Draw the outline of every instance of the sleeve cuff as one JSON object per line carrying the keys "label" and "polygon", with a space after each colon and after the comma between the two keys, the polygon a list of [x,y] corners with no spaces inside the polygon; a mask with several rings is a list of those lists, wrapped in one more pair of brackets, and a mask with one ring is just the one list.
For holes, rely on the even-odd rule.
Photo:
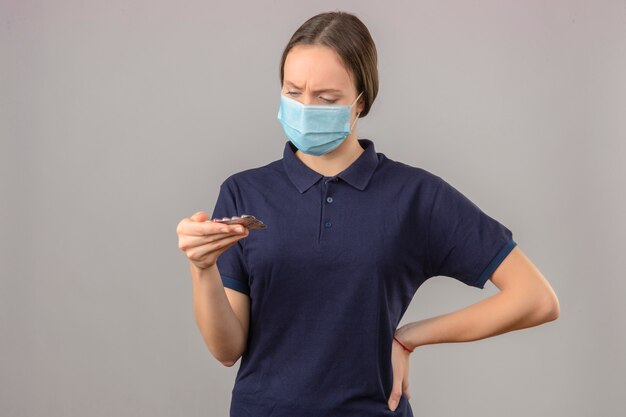
{"label": "sleeve cuff", "polygon": [[511,237],[507,242],[500,250],[483,271],[474,284],[477,288],[483,289],[486,282],[501,263],[506,257],[514,248],[517,244]]}
{"label": "sleeve cuff", "polygon": [[220,274],[222,281],[224,286],[243,293],[249,296],[250,294],[249,286],[245,283],[241,281],[226,275]]}

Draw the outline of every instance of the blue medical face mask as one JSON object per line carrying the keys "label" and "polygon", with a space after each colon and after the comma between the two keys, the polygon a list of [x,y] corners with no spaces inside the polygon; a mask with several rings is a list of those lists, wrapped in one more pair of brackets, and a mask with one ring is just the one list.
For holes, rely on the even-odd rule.
{"label": "blue medical face mask", "polygon": [[[362,91],[351,105],[306,105],[286,96],[281,94],[278,118],[287,136],[294,145],[304,153],[318,156],[330,152],[339,146],[351,132],[353,126],[350,125],[351,108],[363,93]],[[361,113],[357,113],[354,124]]]}

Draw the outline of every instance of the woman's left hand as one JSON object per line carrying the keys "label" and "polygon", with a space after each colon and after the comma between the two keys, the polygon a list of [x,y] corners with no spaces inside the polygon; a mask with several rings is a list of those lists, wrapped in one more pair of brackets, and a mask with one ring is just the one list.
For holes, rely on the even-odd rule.
{"label": "woman's left hand", "polygon": [[[410,400],[409,383],[409,356],[411,353],[403,348],[396,340],[393,340],[392,347],[393,384],[391,394],[388,401],[389,410],[395,411],[399,403],[402,394],[404,394],[407,400]],[[406,345],[400,334],[396,331],[395,337],[401,341]]]}

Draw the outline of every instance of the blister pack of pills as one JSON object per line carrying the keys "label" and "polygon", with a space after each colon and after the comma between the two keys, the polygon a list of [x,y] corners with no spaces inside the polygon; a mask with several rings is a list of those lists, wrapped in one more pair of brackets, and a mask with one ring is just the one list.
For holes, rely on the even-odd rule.
{"label": "blister pack of pills", "polygon": [[213,222],[218,222],[226,224],[241,224],[246,227],[250,230],[257,230],[266,229],[267,225],[252,215],[247,214],[243,214],[240,216],[224,217],[220,219],[218,218],[212,219]]}

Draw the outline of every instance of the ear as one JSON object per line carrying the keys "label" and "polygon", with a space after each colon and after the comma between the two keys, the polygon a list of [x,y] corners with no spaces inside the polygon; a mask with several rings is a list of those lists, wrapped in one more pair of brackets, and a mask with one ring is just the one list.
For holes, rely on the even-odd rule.
{"label": "ear", "polygon": [[362,113],[365,107],[365,99],[364,97],[365,93],[358,99],[356,107],[356,112],[360,114]]}

